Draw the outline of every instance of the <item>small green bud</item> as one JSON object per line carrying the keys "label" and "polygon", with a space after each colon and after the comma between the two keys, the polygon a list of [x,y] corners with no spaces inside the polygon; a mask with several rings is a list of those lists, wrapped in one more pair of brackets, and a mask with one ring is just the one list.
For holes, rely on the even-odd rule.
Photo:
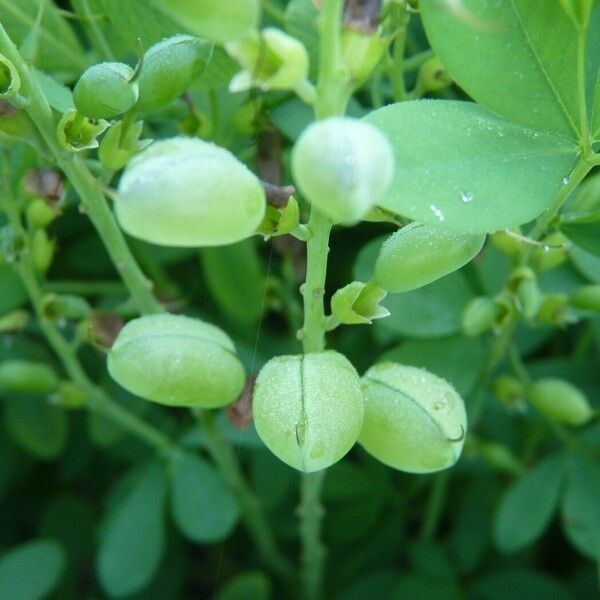
{"label": "small green bud", "polygon": [[569,304],[574,307],[579,309],[592,311],[596,312],[600,312],[600,284],[590,284],[582,287],[571,295],[569,298]]}
{"label": "small green bud", "polygon": [[243,70],[232,78],[229,88],[232,92],[243,91],[257,86],[263,90],[292,90],[305,81],[308,75],[309,65],[308,53],[301,42],[282,31],[274,28],[267,28],[259,33],[254,31],[248,38],[226,44],[226,51],[242,65]]}
{"label": "small green bud", "polygon": [[492,392],[505,407],[512,410],[520,410],[524,407],[525,389],[522,383],[517,379],[511,376],[505,375],[500,375],[492,382]]}
{"label": "small green bud", "polygon": [[143,122],[139,121],[130,125],[123,137],[122,132],[123,122],[119,122],[112,125],[102,140],[99,147],[98,156],[103,166],[108,169],[113,171],[117,171],[123,168],[129,161],[134,156],[151,144],[153,140],[139,140],[143,127]]}
{"label": "small green bud", "polygon": [[377,202],[387,190],[391,183],[394,170],[394,159],[391,147],[386,137],[375,127],[365,122],[347,117],[334,117],[311,124],[301,135],[292,151],[292,172],[300,190],[312,204],[335,222],[352,223],[362,218]]}
{"label": "small green bud", "polygon": [[462,330],[465,335],[471,337],[476,337],[481,335],[492,328],[496,319],[497,307],[495,301],[491,298],[482,296],[474,298],[467,303],[462,316]]}
{"label": "small green bud", "polygon": [[366,451],[388,466],[410,473],[427,473],[445,469],[455,464],[461,453],[467,428],[465,407],[461,398],[448,382],[422,369],[391,363],[381,363],[368,370],[361,380],[365,401],[365,415],[359,441]]}
{"label": "small green bud", "polygon": [[435,92],[445,88],[451,85],[454,82],[445,69],[438,57],[435,56],[428,59],[421,65],[418,76],[418,87],[424,92]]}
{"label": "small green bud", "polygon": [[183,94],[204,70],[212,53],[212,45],[205,41],[193,36],[185,35],[178,35],[163,40],[150,48],[145,54],[139,78],[139,96],[136,106],[136,111],[147,113],[156,111],[166,106]]}
{"label": "small green bud", "polygon": [[225,333],[216,327],[200,320],[178,315],[161,314],[140,317],[129,322],[119,333],[108,355],[108,370],[112,378],[128,391],[143,398],[163,405],[214,408],[224,406],[234,401],[243,390],[245,379],[244,368],[236,356],[233,342]]}
{"label": "small green bud", "polygon": [[209,40],[221,43],[242,38],[258,27],[260,16],[260,4],[259,0],[150,0],[153,5],[183,28],[199,36]]}
{"label": "small green bud", "polygon": [[377,32],[367,33],[354,28],[344,28],[341,35],[342,60],[351,79],[353,87],[357,88],[368,79],[377,65],[381,60],[390,42],[390,38],[382,38]]}
{"label": "small green bud", "polygon": [[487,465],[497,470],[517,475],[522,472],[522,467],[520,463],[511,451],[504,445],[495,441],[473,440],[470,435],[470,446]]}
{"label": "small green bud", "polygon": [[386,297],[387,292],[380,287],[373,281],[366,283],[355,281],[334,292],[331,302],[332,314],[339,323],[348,324],[371,324],[372,320],[386,317],[390,314],[388,310],[378,304]]}
{"label": "small green bud", "polygon": [[131,235],[152,243],[171,246],[214,246],[234,243],[252,235],[261,222],[265,212],[265,193],[258,178],[228,151],[213,144],[197,139],[179,137],[156,142],[130,161],[121,178],[115,203],[116,216],[122,228]]}
{"label": "small green bud", "polygon": [[594,413],[585,395],[577,388],[565,380],[554,378],[544,378],[533,383],[528,390],[528,397],[530,402],[539,412],[550,420],[575,426],[585,425],[592,417]]}
{"label": "small green bud", "polygon": [[56,242],[50,239],[45,229],[36,229],[33,234],[30,241],[30,246],[31,256],[34,268],[40,273],[45,273],[50,267],[54,257],[56,246]]}
{"label": "small green bud", "polygon": [[21,360],[6,360],[0,364],[0,391],[12,393],[22,393],[49,394],[57,389],[59,382],[58,378],[52,368],[44,363]]}
{"label": "small green bud", "polygon": [[269,361],[260,372],[256,382],[253,400],[254,421],[258,434],[270,450],[285,463],[301,471],[310,472],[327,468],[342,458],[354,445],[360,432],[364,410],[364,404],[358,376],[354,368],[344,356],[336,352],[329,351],[295,356],[279,356]]}
{"label": "small green bud", "polygon": [[514,322],[518,313],[518,309],[515,303],[515,298],[513,294],[506,291],[499,293],[494,300],[496,308],[493,329],[496,334],[497,334],[505,330],[508,326]]}
{"label": "small green bud", "polygon": [[70,109],[61,118],[57,126],[57,136],[59,144],[63,149],[72,152],[78,152],[98,148],[98,143],[97,139],[111,124],[105,120],[94,121],[85,117],[75,109]]}
{"label": "small green bud", "polygon": [[419,223],[413,222],[394,233],[381,247],[375,266],[375,279],[387,291],[396,293],[410,291],[428,284],[462,267],[479,253],[485,241],[485,233],[476,235],[459,233]]}
{"label": "small green bud", "polygon": [[29,322],[30,316],[28,312],[21,309],[17,309],[0,316],[0,333],[13,332],[19,331],[25,328]]}
{"label": "small green bud", "polygon": [[63,408],[71,410],[76,410],[85,406],[86,394],[84,390],[76,384],[70,381],[62,381],[53,395],[51,399],[53,403]]}
{"label": "small green bud", "polygon": [[0,54],[0,99],[7,100],[14,97],[19,92],[21,85],[21,81],[19,73],[13,63],[9,60],[4,55]]}
{"label": "small green bud", "polygon": [[531,320],[536,316],[540,308],[542,302],[543,296],[538,284],[535,272],[527,266],[519,266],[511,275],[509,282],[509,288],[513,290],[517,299],[518,307],[526,319]]}
{"label": "small green bud", "polygon": [[38,228],[46,228],[57,216],[57,211],[50,206],[46,201],[41,198],[36,198],[29,203],[26,209],[26,216],[29,227],[33,229]]}
{"label": "small green bud", "polygon": [[42,298],[41,305],[42,311],[45,317],[51,320],[68,319],[78,321],[89,317],[91,313],[91,308],[87,300],[79,296],[67,295],[48,294]]}
{"label": "small green bud", "polygon": [[[512,260],[517,260],[520,256],[522,243],[517,239],[504,231],[496,232],[490,235],[491,244],[506,256]],[[520,235],[520,231],[516,232]]]}
{"label": "small green bud", "polygon": [[536,271],[541,272],[552,270],[564,263],[568,257],[566,246],[568,242],[567,238],[562,233],[557,231],[547,236],[541,240],[543,246],[537,246],[533,252],[531,263]]}
{"label": "small green bud", "polygon": [[290,233],[298,226],[300,216],[298,203],[293,196],[290,196],[285,207],[280,208],[270,205],[267,206],[265,216],[257,231],[264,236],[265,240]]}

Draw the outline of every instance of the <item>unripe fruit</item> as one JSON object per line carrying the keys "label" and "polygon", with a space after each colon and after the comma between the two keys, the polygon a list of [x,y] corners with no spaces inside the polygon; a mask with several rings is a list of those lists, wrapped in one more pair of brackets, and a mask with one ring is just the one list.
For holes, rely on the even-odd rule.
{"label": "unripe fruit", "polygon": [[477,255],[485,243],[485,234],[467,234],[454,232],[419,223],[414,222],[397,231],[382,245],[375,267],[375,278],[381,287],[390,292],[406,292],[426,285],[462,267]]}
{"label": "unripe fruit", "polygon": [[85,71],[75,86],[73,93],[73,98],[76,108],[86,117],[94,119],[108,119],[129,111],[136,103],[138,96],[138,84],[131,81],[135,75],[133,69],[124,63],[112,62],[107,62],[94,65]]}
{"label": "unripe fruit", "polygon": [[534,382],[528,390],[528,397],[532,405],[542,414],[549,419],[558,422],[576,426],[585,424],[591,419],[593,412],[585,395],[577,388],[565,380],[554,378],[545,378]]}
{"label": "unripe fruit", "polygon": [[424,370],[394,363],[383,363],[370,368],[361,380],[365,401],[365,415],[359,441],[366,451],[382,462],[394,468],[410,473],[429,473],[450,467],[457,461],[461,453],[467,428],[465,408],[462,399],[448,382]]}
{"label": "unripe fruit", "polygon": [[59,386],[59,381],[54,371],[47,364],[22,360],[8,360],[0,363],[0,392],[34,393],[39,394],[47,394],[53,392]]}
{"label": "unripe fruit", "polygon": [[394,168],[393,152],[387,138],[373,126],[359,120],[345,117],[333,117],[310,125],[301,135],[292,151],[292,173],[299,189],[314,206],[335,222],[352,223],[366,215],[388,189],[392,179]]}
{"label": "unripe fruit", "polygon": [[198,76],[203,72],[212,51],[211,45],[199,38],[187,35],[178,35],[163,40],[150,48],[144,55],[144,60],[139,79],[139,96],[136,106],[136,111],[143,112],[153,112],[165,106],[183,94]]}
{"label": "unripe fruit", "polygon": [[215,145],[198,139],[184,138],[172,138],[155,143],[132,160],[125,170],[119,184],[119,192],[115,202],[116,216],[122,228],[132,235],[152,243],[173,246],[214,246],[234,243],[251,235],[262,221],[266,206],[264,190],[256,176],[226,150]]}
{"label": "unripe fruit", "polygon": [[34,268],[41,273],[45,273],[50,267],[54,257],[56,246],[55,241],[50,239],[45,229],[36,229],[32,235],[30,245],[31,257]]}
{"label": "unripe fruit", "polygon": [[46,228],[57,216],[57,211],[52,208],[46,201],[41,198],[36,198],[29,203],[26,210],[27,221],[30,227],[35,228]]}
{"label": "unripe fruit", "polygon": [[451,85],[453,81],[445,69],[439,58],[434,56],[426,60],[420,67],[418,78],[418,86],[425,92],[434,92],[445,88]]}
{"label": "unripe fruit", "polygon": [[117,337],[108,355],[108,370],[112,378],[127,390],[147,400],[170,406],[191,406],[205,408],[212,408],[224,406],[234,401],[243,390],[245,379],[244,368],[236,356],[233,342],[225,333],[216,327],[197,319],[171,314],[160,314],[140,317],[127,323]]}
{"label": "unripe fruit", "polygon": [[257,378],[253,401],[254,422],[259,435],[270,450],[282,461],[301,471],[310,472],[327,468],[343,457],[355,443],[360,433],[364,410],[364,403],[358,376],[353,366],[342,354],[331,351],[301,355],[276,357],[265,365]]}
{"label": "unripe fruit", "polygon": [[491,329],[494,324],[497,311],[496,304],[492,298],[486,297],[476,297],[469,301],[465,308],[462,317],[462,330],[465,335],[471,337],[476,337]]}
{"label": "unripe fruit", "polygon": [[216,42],[225,42],[243,37],[258,27],[260,15],[260,4],[258,0],[150,0],[155,7],[181,26],[195,34]]}

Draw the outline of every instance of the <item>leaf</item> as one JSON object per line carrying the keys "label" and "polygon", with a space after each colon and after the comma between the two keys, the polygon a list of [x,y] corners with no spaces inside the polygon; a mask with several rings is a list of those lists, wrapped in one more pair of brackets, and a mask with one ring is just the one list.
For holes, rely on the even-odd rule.
{"label": "leaf", "polygon": [[19,277],[11,267],[7,265],[0,265],[0,315],[8,312],[16,308],[23,304],[27,298],[27,293]]}
{"label": "leaf", "polygon": [[589,280],[596,283],[600,283],[600,257],[590,253],[576,246],[569,249],[569,257],[574,266],[579,273]]}
{"label": "leaf", "polygon": [[571,543],[582,553],[594,561],[600,560],[600,469],[597,464],[583,458],[574,457],[570,464],[566,489],[562,501],[562,517],[564,530]]}
{"label": "leaf", "polygon": [[[581,139],[581,129],[577,50],[577,31],[575,25],[565,12],[554,2],[523,0],[465,0],[452,6],[446,0],[424,0],[421,4],[421,12],[426,32],[434,50],[451,76],[471,96],[485,107],[512,121],[541,130],[549,130],[574,139]],[[588,51],[596,49],[594,35],[588,49],[587,65],[582,67],[595,77],[600,63],[600,52]],[[592,33],[599,25],[600,10],[596,5],[589,28]],[[587,113],[591,115],[592,87],[596,81],[591,80],[587,86]]]}
{"label": "leaf", "polygon": [[236,499],[215,470],[211,465],[197,456],[187,453],[175,467],[172,482],[172,512],[174,520],[184,536],[191,540],[202,543],[215,542],[226,538],[237,522],[239,515],[239,506]]}
{"label": "leaf", "polygon": [[568,213],[561,216],[560,225],[560,230],[572,241],[580,247],[596,256],[600,256],[600,211],[586,214]]}
{"label": "leaf", "polygon": [[21,545],[6,552],[0,558],[0,598],[14,600],[38,600],[44,598],[51,593],[58,583],[65,565],[65,557],[62,549],[55,541],[39,539]]}
{"label": "leaf", "polygon": [[319,34],[316,26],[319,14],[312,0],[291,0],[288,4],[285,10],[285,28],[287,33],[301,41],[308,53],[311,69],[310,76],[314,77],[317,68],[319,56]]}
{"label": "leaf", "polygon": [[62,113],[74,108],[72,93],[70,89],[60,84],[52,77],[43,72],[36,69],[34,72],[40,86],[47,100],[51,107]]}
{"label": "leaf", "polygon": [[140,590],[150,582],[157,570],[163,554],[165,539],[164,506],[167,488],[167,481],[161,464],[152,464],[138,474],[132,487],[121,496],[104,523],[97,559],[97,566],[100,582],[106,593],[113,597],[120,597],[132,594]]}
{"label": "leaf", "polygon": [[236,576],[232,579],[226,582],[216,596],[214,600],[269,600],[271,597],[270,584],[265,575],[259,572],[247,572]]}
{"label": "leaf", "polygon": [[14,440],[29,452],[38,458],[44,460],[53,460],[60,456],[66,445],[68,433],[68,420],[62,409],[49,403],[42,397],[20,395],[6,399],[4,417],[7,428]]}
{"label": "leaf", "polygon": [[544,573],[532,570],[516,568],[510,570],[488,573],[470,585],[474,593],[474,597],[480,600],[505,600],[509,598],[513,600],[528,600],[542,598],[546,600],[572,600],[573,596],[562,582]]}
{"label": "leaf", "polygon": [[556,509],[558,502],[565,471],[565,457],[561,455],[553,455],[543,461],[511,485],[500,500],[494,523],[494,539],[498,548],[505,552],[514,552],[527,546],[539,538],[549,524]]}
{"label": "leaf", "polygon": [[468,233],[491,232],[525,223],[536,217],[549,206],[576,162],[577,146],[557,135],[527,129],[498,118],[474,103],[452,101],[422,100],[394,104],[372,112],[365,119],[383,131],[390,139],[396,159],[396,171],[391,187],[378,205],[394,212],[418,221]]}

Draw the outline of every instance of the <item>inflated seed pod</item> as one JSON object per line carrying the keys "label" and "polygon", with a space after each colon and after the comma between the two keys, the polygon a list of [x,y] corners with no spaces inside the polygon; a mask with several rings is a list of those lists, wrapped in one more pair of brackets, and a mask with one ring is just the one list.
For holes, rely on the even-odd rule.
{"label": "inflated seed pod", "polygon": [[301,135],[292,151],[292,170],[295,181],[302,194],[317,208],[335,222],[349,223],[356,222],[369,212],[389,187],[394,172],[394,161],[392,149],[386,137],[370,124],[349,117],[335,117],[312,123]]}
{"label": "inflated seed pod", "polygon": [[491,329],[494,324],[497,312],[497,307],[494,299],[484,296],[472,298],[466,305],[462,315],[462,330],[465,335],[469,337],[476,337]]}
{"label": "inflated seed pod", "polygon": [[59,384],[59,380],[53,369],[44,363],[35,362],[23,360],[8,360],[0,363],[0,392],[34,393],[39,394],[47,394],[56,390]]}
{"label": "inflated seed pod", "polygon": [[91,66],[83,74],[75,86],[73,93],[73,100],[76,107],[86,117],[94,119],[108,119],[129,111],[136,103],[139,91],[137,83],[132,81],[134,74],[133,69],[124,63],[114,62],[106,62]]}
{"label": "inflated seed pod", "polygon": [[258,178],[228,151],[213,144],[197,139],[179,137],[156,142],[129,162],[121,179],[115,204],[116,216],[122,228],[131,235],[152,243],[173,246],[214,246],[234,243],[251,235],[262,221],[266,205],[264,190]]}
{"label": "inflated seed pod", "polygon": [[363,417],[364,405],[358,376],[353,366],[342,354],[332,351],[292,356],[279,356],[269,361],[260,372],[256,382],[253,399],[253,411],[254,421],[258,434],[270,450],[285,463],[301,471],[310,472],[327,468],[343,457],[355,443],[360,432]]}
{"label": "inflated seed pod", "polygon": [[382,462],[394,468],[410,473],[428,473],[448,468],[457,461],[461,453],[467,428],[465,408],[462,399],[448,382],[422,369],[391,363],[381,363],[368,370],[361,380],[365,401],[365,414],[359,442],[369,453]]}
{"label": "inflated seed pod", "polygon": [[35,198],[27,205],[26,213],[27,221],[30,227],[35,228],[46,228],[51,222],[55,220],[58,215],[58,211],[55,209],[42,198]]}
{"label": "inflated seed pod", "polygon": [[147,400],[170,406],[190,406],[204,408],[214,408],[224,406],[234,401],[242,391],[245,381],[245,371],[235,353],[235,348],[230,338],[218,328],[201,320],[179,315],[161,314],[140,317],[127,323],[117,337],[108,355],[108,369],[112,378],[127,390]]}
{"label": "inflated seed pod", "polygon": [[153,112],[165,106],[183,94],[193,82],[203,71],[210,57],[212,50],[212,45],[204,40],[188,35],[178,35],[165,39],[151,47],[144,55],[144,60],[138,81],[139,85],[139,96],[135,109],[140,112]]}
{"label": "inflated seed pod", "polygon": [[557,378],[544,378],[534,382],[528,389],[528,398],[531,404],[542,414],[551,420],[575,426],[583,425],[591,419],[593,411],[585,395],[576,387],[564,380]]}
{"label": "inflated seed pod", "polygon": [[176,23],[192,33],[216,42],[225,42],[243,37],[258,27],[260,16],[260,0],[149,0],[153,5]]}
{"label": "inflated seed pod", "polygon": [[485,243],[485,234],[469,234],[454,232],[423,224],[414,222],[397,231],[382,246],[375,265],[375,278],[381,287],[390,292],[406,292],[426,285],[462,267],[477,255]]}
{"label": "inflated seed pod", "polygon": [[56,242],[49,237],[45,229],[36,229],[31,236],[30,247],[30,252],[33,265],[36,270],[40,273],[45,273],[50,268],[55,254],[56,246]]}

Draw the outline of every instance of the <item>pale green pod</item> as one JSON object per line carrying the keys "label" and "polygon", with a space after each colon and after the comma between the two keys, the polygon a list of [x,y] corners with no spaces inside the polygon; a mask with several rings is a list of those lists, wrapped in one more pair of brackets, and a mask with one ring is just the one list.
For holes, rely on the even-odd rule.
{"label": "pale green pod", "polygon": [[442,470],[455,464],[461,453],[467,428],[465,407],[462,399],[448,382],[422,369],[391,363],[381,363],[368,370],[361,380],[365,403],[365,414],[359,442],[372,456],[387,465],[405,472],[426,473]]}
{"label": "pale green pod", "polygon": [[532,405],[542,414],[550,420],[575,426],[585,425],[593,416],[593,411],[586,396],[576,387],[563,379],[555,378],[544,378],[534,382],[528,390],[528,398]]}
{"label": "pale green pod", "polygon": [[108,369],[112,378],[128,391],[145,399],[165,405],[210,408],[222,407],[234,401],[242,392],[245,382],[244,368],[236,356],[234,344],[222,330],[201,320],[179,315],[161,314],[141,317],[128,322],[118,335],[108,355]]}
{"label": "pale green pod", "polygon": [[234,243],[252,235],[263,219],[266,203],[264,190],[258,178],[228,151],[213,144],[197,139],[179,137],[156,142],[130,161],[120,181],[115,204],[116,216],[122,228],[133,236],[155,244],[171,246],[216,246]]}
{"label": "pale green pod", "polygon": [[14,360],[6,360],[0,364],[0,392],[34,393],[37,394],[48,394],[54,391],[59,385],[59,381],[57,376],[52,368],[44,363],[16,359]]}
{"label": "pale green pod", "polygon": [[260,18],[260,0],[150,0],[153,5],[176,23],[192,33],[213,41],[221,43],[237,39],[243,37],[258,27]]}
{"label": "pale green pod", "polygon": [[87,117],[94,119],[109,119],[129,111],[136,103],[139,91],[137,83],[132,81],[134,74],[133,69],[124,63],[112,62],[106,62],[94,65],[84,72],[73,90],[73,100],[77,110]]}
{"label": "pale green pod", "polygon": [[375,278],[381,287],[390,292],[406,292],[426,285],[461,268],[479,253],[485,241],[485,234],[468,234],[455,232],[419,223],[414,222],[397,231],[382,246],[375,265]]}
{"label": "pale green pod", "polygon": [[295,181],[302,194],[318,209],[335,222],[342,223],[353,223],[365,216],[383,195],[391,183],[394,170],[394,161],[392,149],[386,137],[372,125],[356,119],[345,117],[333,117],[310,125],[301,135],[292,151],[292,170]]}
{"label": "pale green pod", "polygon": [[301,355],[277,357],[269,361],[262,369],[257,379],[253,400],[253,411],[254,421],[258,434],[267,446],[280,460],[301,471],[310,472],[327,468],[342,458],[354,445],[360,432],[364,410],[364,403],[360,387],[360,381],[354,368],[344,356],[333,351]]}

